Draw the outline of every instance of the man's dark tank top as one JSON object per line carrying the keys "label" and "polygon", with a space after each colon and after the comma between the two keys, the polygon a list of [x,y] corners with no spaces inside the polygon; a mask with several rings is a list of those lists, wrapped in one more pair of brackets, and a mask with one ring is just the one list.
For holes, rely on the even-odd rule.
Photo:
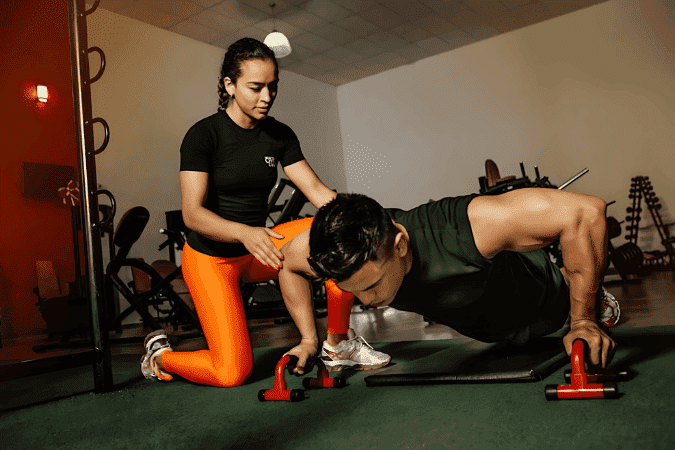
{"label": "man's dark tank top", "polygon": [[431,201],[409,211],[394,209],[387,210],[394,221],[403,225],[409,233],[414,263],[390,307],[418,313],[432,320],[449,326],[463,335],[485,342],[502,341],[525,342],[533,335],[549,334],[563,327],[569,313],[569,291],[560,271],[543,250],[520,253],[503,251],[490,260],[480,254],[475,244],[467,212],[469,204],[478,194]]}

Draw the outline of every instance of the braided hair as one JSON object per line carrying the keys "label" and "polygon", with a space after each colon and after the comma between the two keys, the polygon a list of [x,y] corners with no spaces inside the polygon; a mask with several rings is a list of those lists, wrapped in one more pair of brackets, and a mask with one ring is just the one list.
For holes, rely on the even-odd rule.
{"label": "braided hair", "polygon": [[219,105],[218,110],[225,110],[228,105],[230,100],[230,96],[225,89],[224,78],[229,77],[232,82],[236,83],[241,74],[241,68],[244,62],[254,59],[269,59],[274,62],[276,76],[278,76],[278,64],[272,50],[265,44],[253,38],[242,38],[229,46],[222,64],[218,87],[219,99]]}

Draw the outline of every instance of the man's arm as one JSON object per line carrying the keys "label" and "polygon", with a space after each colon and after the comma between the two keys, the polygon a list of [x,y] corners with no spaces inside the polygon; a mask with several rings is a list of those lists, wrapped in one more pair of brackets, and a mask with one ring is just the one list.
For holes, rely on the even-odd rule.
{"label": "man's arm", "polygon": [[294,238],[283,247],[284,263],[279,273],[279,282],[284,302],[302,337],[301,343],[287,353],[297,356],[299,361],[296,367],[291,372],[301,375],[307,370],[311,370],[311,365],[307,366],[308,361],[316,355],[318,351],[319,343],[314,314],[311,279],[313,274],[308,262],[309,252],[309,230],[305,230]]}
{"label": "man's arm", "polygon": [[611,358],[615,345],[614,341],[598,327],[596,320],[596,296],[606,264],[607,240],[605,211],[606,203],[597,197],[544,188],[518,189],[502,195],[477,197],[469,205],[468,214],[477,248],[482,255],[490,259],[502,251],[527,252],[545,247],[559,238],[566,270],[566,280],[570,289],[570,307],[571,329],[564,341],[567,352],[571,353],[572,344],[575,339],[582,338],[589,344],[591,361],[604,367]]}

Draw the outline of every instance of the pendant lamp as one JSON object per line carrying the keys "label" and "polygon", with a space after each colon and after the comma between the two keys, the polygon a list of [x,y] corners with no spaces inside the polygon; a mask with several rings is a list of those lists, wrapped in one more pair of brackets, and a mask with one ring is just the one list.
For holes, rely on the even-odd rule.
{"label": "pendant lamp", "polygon": [[[264,39],[264,44],[271,48],[274,53],[276,58],[282,58],[289,55],[292,51],[290,43],[287,37],[283,34],[275,29]],[[275,4],[271,2],[270,7],[273,12],[273,19],[274,17],[274,8]]]}

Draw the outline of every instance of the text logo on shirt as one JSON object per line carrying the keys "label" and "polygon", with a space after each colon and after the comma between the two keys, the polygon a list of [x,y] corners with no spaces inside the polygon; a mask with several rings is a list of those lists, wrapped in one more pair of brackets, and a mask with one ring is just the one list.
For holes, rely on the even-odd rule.
{"label": "text logo on shirt", "polygon": [[264,157],[265,161],[268,165],[268,166],[273,168],[276,167],[276,161],[274,157],[271,157],[268,156]]}

